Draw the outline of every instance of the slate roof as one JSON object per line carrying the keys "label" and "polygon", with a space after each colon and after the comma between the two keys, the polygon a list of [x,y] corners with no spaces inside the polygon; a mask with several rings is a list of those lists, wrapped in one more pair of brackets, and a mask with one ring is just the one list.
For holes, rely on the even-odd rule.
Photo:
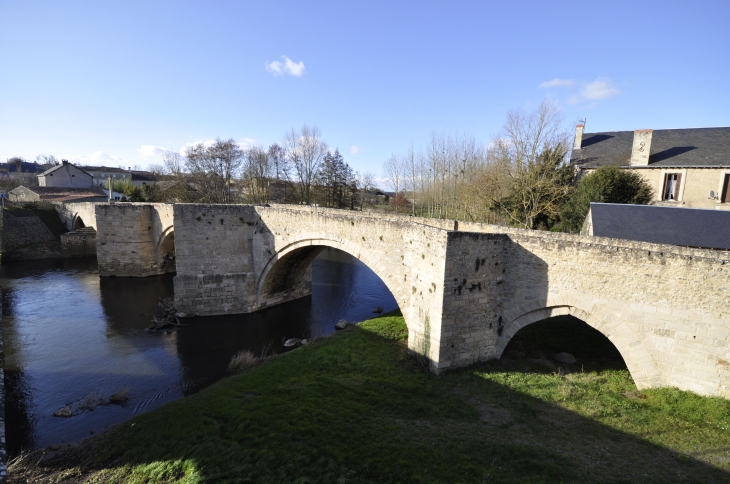
{"label": "slate roof", "polygon": [[130,170],[116,167],[94,166],[85,166],[82,168],[88,172],[99,172],[120,173],[129,173]]}
{"label": "slate roof", "polygon": [[108,196],[100,187],[80,188],[58,187],[25,187],[21,186],[16,189],[24,188],[37,194],[42,200],[53,201],[67,201],[79,199],[102,197],[104,199],[108,198]]}
{"label": "slate roof", "polygon": [[[63,167],[65,165],[63,164],[57,164],[59,165],[55,165],[39,174],[37,175],[39,176],[43,176],[53,172]],[[67,164],[76,168],[86,174],[90,176],[92,176],[92,175],[81,168],[73,164],[69,163],[67,163]]]}
{"label": "slate roof", "polygon": [[[657,167],[730,167],[730,127],[712,128],[667,129],[653,131],[648,168]],[[582,149],[572,151],[570,162],[584,168],[595,168],[608,165],[629,166],[634,131],[617,131],[615,132],[584,133],[582,137]]]}
{"label": "slate roof", "polygon": [[691,247],[730,250],[730,211],[722,210],[684,208],[646,205],[591,203],[590,208],[594,236],[624,239],[654,243]]}

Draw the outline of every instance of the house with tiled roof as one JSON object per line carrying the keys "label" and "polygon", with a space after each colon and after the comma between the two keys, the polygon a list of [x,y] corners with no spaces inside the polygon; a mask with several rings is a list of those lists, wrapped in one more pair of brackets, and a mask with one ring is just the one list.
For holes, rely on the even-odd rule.
{"label": "house with tiled roof", "polygon": [[108,200],[108,196],[102,188],[90,186],[86,188],[64,187],[50,187],[46,186],[30,187],[20,186],[8,192],[8,197],[11,202],[36,202],[40,201],[59,202],[104,202]]}
{"label": "house with tiled roof", "polygon": [[93,179],[92,175],[64,159],[61,164],[56,165],[37,175],[39,187],[55,187],[78,188],[89,188],[93,187]]}
{"label": "house with tiled roof", "polygon": [[578,124],[570,162],[576,168],[579,177],[603,166],[612,165],[637,172],[645,178],[654,189],[655,197],[653,204],[658,205],[689,208],[724,209],[730,210],[730,127],[621,131],[586,133],[584,124]]}

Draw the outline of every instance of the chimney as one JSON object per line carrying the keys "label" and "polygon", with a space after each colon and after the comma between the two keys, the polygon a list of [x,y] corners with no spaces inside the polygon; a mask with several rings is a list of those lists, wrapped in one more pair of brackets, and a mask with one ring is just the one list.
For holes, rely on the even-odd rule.
{"label": "chimney", "polygon": [[651,128],[646,130],[635,130],[634,134],[631,157],[630,160],[630,166],[648,166],[653,131]]}
{"label": "chimney", "polygon": [[576,127],[576,131],[573,149],[577,150],[581,149],[583,130],[584,130],[584,124],[577,124]]}
{"label": "chimney", "polygon": [[68,164],[68,160],[64,159],[63,158],[62,163],[63,165],[67,165]]}

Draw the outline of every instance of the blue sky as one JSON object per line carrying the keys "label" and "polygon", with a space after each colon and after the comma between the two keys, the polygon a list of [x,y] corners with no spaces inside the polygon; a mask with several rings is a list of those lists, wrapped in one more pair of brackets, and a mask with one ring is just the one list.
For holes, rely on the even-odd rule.
{"label": "blue sky", "polygon": [[58,1],[54,2],[0,0],[0,159],[20,155],[32,161],[40,152],[94,165],[129,166],[159,163],[161,148],[179,150],[187,144],[222,137],[267,146],[282,139],[285,132],[306,123],[318,125],[326,142],[339,149],[354,169],[379,173],[389,155],[424,145],[432,132],[473,135],[487,143],[500,129],[509,109],[532,109],[548,96],[563,108],[567,123],[587,117],[587,132],[730,125],[730,1],[687,2],[523,2],[407,1],[273,2]]}

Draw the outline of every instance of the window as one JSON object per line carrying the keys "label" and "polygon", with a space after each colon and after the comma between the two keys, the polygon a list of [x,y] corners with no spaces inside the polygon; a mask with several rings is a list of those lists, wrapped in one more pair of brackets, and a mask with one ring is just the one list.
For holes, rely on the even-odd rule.
{"label": "window", "polygon": [[723,203],[730,203],[730,174],[725,174],[724,179],[723,186],[720,201]]}
{"label": "window", "polygon": [[664,188],[662,198],[662,200],[669,201],[677,201],[679,197],[679,193],[681,178],[681,174],[673,173],[668,173],[665,177]]}

